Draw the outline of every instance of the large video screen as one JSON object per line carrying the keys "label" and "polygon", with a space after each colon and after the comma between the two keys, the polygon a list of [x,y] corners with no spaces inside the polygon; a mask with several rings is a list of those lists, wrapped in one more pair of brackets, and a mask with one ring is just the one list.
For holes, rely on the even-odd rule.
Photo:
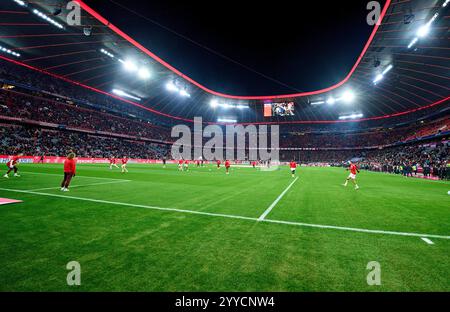
{"label": "large video screen", "polygon": [[264,104],[264,117],[280,116],[284,117],[285,116],[294,116],[295,108],[295,103],[293,102],[285,102],[281,103],[268,103]]}

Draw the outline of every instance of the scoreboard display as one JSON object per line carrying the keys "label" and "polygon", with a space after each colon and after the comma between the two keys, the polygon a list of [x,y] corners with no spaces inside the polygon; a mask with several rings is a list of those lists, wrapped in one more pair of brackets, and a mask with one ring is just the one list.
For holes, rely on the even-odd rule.
{"label": "scoreboard display", "polygon": [[290,116],[294,116],[295,107],[295,103],[293,102],[284,102],[280,103],[268,103],[264,104],[264,117],[270,117],[279,116],[283,117]]}

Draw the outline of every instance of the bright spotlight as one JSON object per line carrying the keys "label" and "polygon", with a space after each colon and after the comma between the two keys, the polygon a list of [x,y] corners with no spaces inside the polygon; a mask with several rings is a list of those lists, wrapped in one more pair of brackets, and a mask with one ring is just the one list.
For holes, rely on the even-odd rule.
{"label": "bright spotlight", "polygon": [[166,89],[169,91],[174,92],[179,92],[179,90],[173,82],[168,82],[166,85]]}
{"label": "bright spotlight", "polygon": [[428,35],[430,31],[430,26],[431,25],[427,24],[423,26],[417,31],[417,36],[421,38],[422,38]]}
{"label": "bright spotlight", "polygon": [[415,37],[409,44],[407,48],[410,49],[412,47],[418,42],[419,38]]}
{"label": "bright spotlight", "polygon": [[138,70],[138,69],[137,65],[133,62],[129,60],[127,60],[123,62],[123,65],[125,69],[126,70],[130,72],[133,72]]}
{"label": "bright spotlight", "polygon": [[331,97],[329,98],[328,99],[326,103],[328,103],[326,104],[332,105],[336,103],[336,102],[335,98]]}
{"label": "bright spotlight", "polygon": [[218,118],[218,122],[223,123],[237,123],[237,120],[236,119],[226,118]]}
{"label": "bright spotlight", "polygon": [[383,72],[382,75],[386,75],[387,73],[393,69],[393,65],[389,65]]}
{"label": "bright spotlight", "polygon": [[190,94],[185,90],[183,89],[179,91],[180,95],[184,97],[190,97]]}
{"label": "bright spotlight", "polygon": [[124,97],[133,99],[137,101],[141,101],[142,100],[138,97],[136,97],[121,90],[117,89],[113,89],[112,92],[113,93],[121,97]]}
{"label": "bright spotlight", "polygon": [[21,56],[20,54],[9,49],[4,47],[0,46],[0,51],[4,53],[6,53],[12,55],[16,57],[20,57]]}
{"label": "bright spotlight", "polygon": [[25,6],[26,5],[24,1],[20,0],[14,0],[14,3],[15,1],[18,5],[22,6]]}
{"label": "bright spotlight", "polygon": [[344,115],[339,117],[339,120],[350,120],[359,119],[363,117],[363,114],[359,113],[353,113],[355,114],[348,115]]}
{"label": "bright spotlight", "polygon": [[210,105],[212,108],[216,108],[219,104],[217,100],[215,99],[214,99],[210,101]]}
{"label": "bright spotlight", "polygon": [[149,79],[151,75],[150,76],[150,72],[145,68],[143,68],[139,70],[138,75],[140,78],[145,80]]}
{"label": "bright spotlight", "polygon": [[384,75],[382,74],[378,74],[374,80],[373,83],[376,84],[381,81],[384,77]]}
{"label": "bright spotlight", "polygon": [[[32,12],[41,18],[53,25],[61,29],[64,29],[64,27],[63,25],[59,23],[55,20],[47,16],[47,15],[36,9],[35,8]],[[19,2],[16,3],[20,4]]]}
{"label": "bright spotlight", "polygon": [[353,92],[349,90],[345,92],[344,92],[341,99],[345,101],[346,102],[352,102],[354,100],[355,96]]}

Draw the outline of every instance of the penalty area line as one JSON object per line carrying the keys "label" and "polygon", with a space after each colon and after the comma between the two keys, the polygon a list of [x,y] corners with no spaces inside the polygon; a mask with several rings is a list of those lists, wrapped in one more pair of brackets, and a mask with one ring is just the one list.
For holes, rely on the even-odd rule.
{"label": "penalty area line", "polygon": [[289,185],[277,198],[266,210],[258,219],[258,221],[264,221],[267,216],[273,209],[284,196],[295,183],[298,179],[298,177],[296,177],[293,182],[292,181]]}
{"label": "penalty area line", "polygon": [[426,238],[446,239],[450,239],[450,236],[430,234],[425,234],[402,232],[379,230],[374,230],[326,225],[313,224],[265,219],[261,221],[257,218],[233,215],[196,211],[174,208],[168,208],[153,206],[143,205],[109,201],[63,195],[44,193],[29,191],[10,189],[0,188],[0,191],[4,191],[52,197],[58,198],[69,199],[106,204],[139,208],[184,213],[196,215],[201,215],[234,219],[246,220],[249,221],[276,224],[292,225],[294,226],[315,228],[336,230],[375,234],[379,234],[399,236],[404,236]]}

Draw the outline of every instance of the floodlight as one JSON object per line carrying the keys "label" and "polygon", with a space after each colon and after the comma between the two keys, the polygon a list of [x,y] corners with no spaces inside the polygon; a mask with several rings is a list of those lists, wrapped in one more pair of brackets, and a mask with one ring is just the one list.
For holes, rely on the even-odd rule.
{"label": "floodlight", "polygon": [[328,98],[328,99],[326,103],[330,105],[336,104],[334,103],[336,102],[335,98],[332,97]]}
{"label": "floodlight", "polygon": [[345,91],[347,92],[344,92],[341,98],[343,100],[346,102],[352,102],[354,100],[355,96],[353,92],[349,90]]}
{"label": "floodlight", "polygon": [[130,72],[133,72],[138,70],[138,69],[137,65],[134,62],[130,60],[127,60],[123,62],[123,65],[125,69],[126,70]]}
{"label": "floodlight", "polygon": [[150,76],[150,72],[145,68],[143,68],[139,70],[138,75],[140,78],[145,80],[149,79],[151,75]]}
{"label": "floodlight", "polygon": [[169,91],[174,92],[179,92],[179,90],[173,82],[168,82],[166,85],[166,89]]}

